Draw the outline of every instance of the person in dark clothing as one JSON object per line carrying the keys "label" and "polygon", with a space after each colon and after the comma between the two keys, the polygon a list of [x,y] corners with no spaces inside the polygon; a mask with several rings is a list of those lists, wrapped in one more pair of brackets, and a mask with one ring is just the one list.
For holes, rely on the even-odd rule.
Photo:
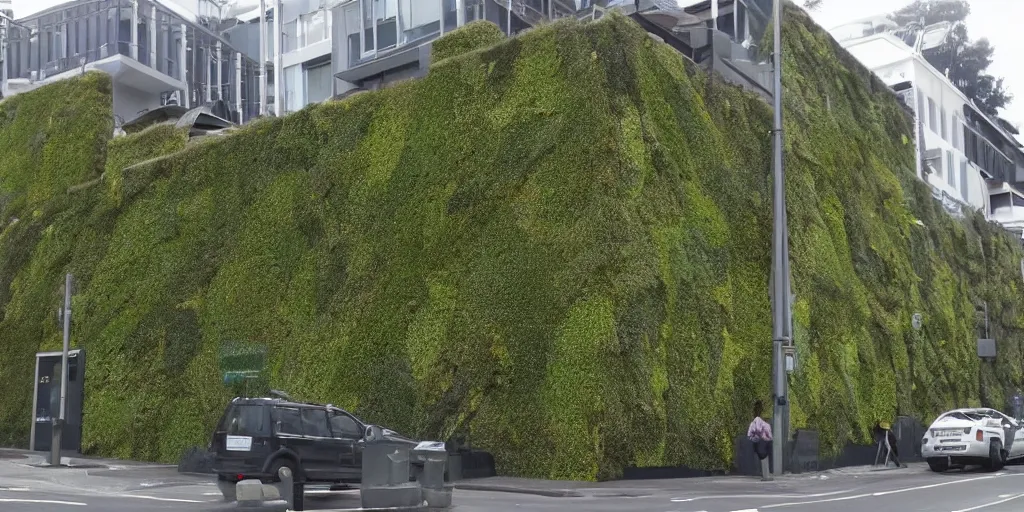
{"label": "person in dark clothing", "polygon": [[772,450],[772,445],[773,439],[771,427],[767,422],[762,419],[763,409],[763,403],[759,400],[754,403],[754,413],[755,417],[748,427],[747,437],[752,442],[754,450],[761,462],[762,478],[764,482],[772,479],[769,473],[769,461],[768,457]]}
{"label": "person in dark clothing", "polygon": [[893,461],[897,467],[904,467],[899,460],[898,449],[898,441],[895,435],[892,431],[889,424],[876,421],[876,424],[873,429],[873,436],[877,443],[883,443],[887,440],[891,452],[890,454]]}

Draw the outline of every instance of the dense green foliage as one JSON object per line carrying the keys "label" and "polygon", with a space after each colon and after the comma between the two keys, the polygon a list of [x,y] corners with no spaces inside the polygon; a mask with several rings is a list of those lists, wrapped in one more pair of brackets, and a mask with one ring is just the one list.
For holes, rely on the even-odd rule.
{"label": "dense green foliage", "polygon": [[[3,268],[0,382],[7,390],[31,389],[31,354],[59,340],[51,314],[64,268],[80,277],[74,340],[89,351],[84,444],[89,453],[171,461],[190,445],[203,445],[229,394],[218,372],[222,346],[239,343],[267,349],[269,384],[304,399],[332,402],[408,434],[435,439],[466,432],[473,445],[492,450],[502,474],[585,479],[615,477],[627,464],[728,468],[734,435],[744,430],[753,400],[769,398],[770,109],[762,100],[697,70],[617,14],[587,26],[562,21],[464,55],[438,61],[423,79],[255,123],[227,137],[185,146],[183,134],[162,126],[111,142],[104,181],[65,200],[59,191],[28,197],[33,179],[9,188],[20,216],[42,207],[44,213],[4,229],[0,241]],[[820,428],[826,451],[867,436],[871,423],[901,413],[925,418],[943,408],[980,402],[1002,406],[1006,391],[1021,383],[1020,249],[998,229],[975,216],[960,222],[943,213],[913,174],[912,125],[897,100],[800,12],[792,8],[785,35],[787,169],[799,369],[793,377],[794,425]],[[25,443],[30,395],[13,392],[0,405],[0,442]],[[987,300],[1001,356],[992,367],[974,357],[974,301]],[[73,147],[57,136],[43,142],[44,151],[79,150],[92,163],[104,149]],[[50,101],[45,87],[3,111]],[[61,87],[106,89],[93,77]],[[909,328],[914,311],[925,317],[922,332]],[[107,119],[93,114],[96,133],[111,129]],[[0,166],[5,183],[21,171]],[[19,135],[0,125],[0,141]]]}
{"label": "dense green foliage", "polygon": [[491,22],[480,20],[465,25],[446,35],[432,44],[431,62],[436,62],[473,51],[493,46],[504,40],[505,36],[501,29]]}

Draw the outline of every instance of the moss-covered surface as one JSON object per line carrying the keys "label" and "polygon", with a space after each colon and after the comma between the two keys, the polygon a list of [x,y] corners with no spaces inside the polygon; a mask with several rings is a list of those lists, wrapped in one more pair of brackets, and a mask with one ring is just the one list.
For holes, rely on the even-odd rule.
{"label": "moss-covered surface", "polygon": [[[184,146],[180,133],[160,128],[110,143],[106,180],[67,199],[10,166],[0,168],[10,198],[3,215],[25,217],[0,235],[3,268],[0,385],[12,391],[0,405],[0,442],[26,443],[32,353],[60,342],[51,314],[64,269],[80,277],[74,340],[89,351],[84,449],[92,453],[172,462],[187,445],[204,445],[228,395],[218,371],[218,349],[228,342],[267,346],[270,384],[305,399],[332,402],[406,433],[434,439],[465,431],[474,445],[494,451],[500,473],[557,478],[610,478],[629,465],[685,465],[709,469],[729,467],[732,437],[746,428],[751,401],[770,397],[770,315],[767,288],[770,252],[770,109],[763,101],[686,66],[680,57],[619,15],[591,24],[555,23],[494,46],[440,61],[420,80],[253,124],[230,136],[186,147],[168,158],[146,159]],[[913,174],[912,126],[896,99],[794,8],[785,33],[787,169],[799,369],[793,378],[793,424],[820,428],[826,451],[866,436],[873,421],[900,413],[926,418],[944,408],[975,403],[1003,406],[1005,392],[1021,383],[1020,251],[1014,241],[976,216],[960,222],[943,213]],[[973,302],[987,300],[1001,359],[992,366],[976,361]],[[104,149],[75,141],[80,160],[101,163]],[[46,103],[46,88],[24,95],[20,105]],[[60,86],[109,89],[92,78]],[[924,330],[910,329],[912,313],[923,313]],[[93,116],[96,133],[109,131],[109,120]],[[63,139],[54,136],[43,147],[55,152]],[[76,166],[67,182],[88,179]],[[0,141],[19,136],[3,124]]]}
{"label": "moss-covered surface", "polygon": [[436,63],[442,60],[496,45],[505,39],[505,35],[497,25],[488,21],[481,20],[469,23],[447,34],[433,43],[432,48],[431,60]]}

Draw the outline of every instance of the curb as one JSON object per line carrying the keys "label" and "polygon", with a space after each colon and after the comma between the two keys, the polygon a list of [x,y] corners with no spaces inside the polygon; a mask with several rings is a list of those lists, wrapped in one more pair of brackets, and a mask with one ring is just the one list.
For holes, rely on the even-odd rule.
{"label": "curb", "polygon": [[577,491],[566,489],[531,489],[527,488],[497,485],[481,484],[462,484],[456,483],[453,487],[457,490],[491,492],[499,492],[534,495],[546,497],[567,498],[575,498],[584,497],[584,494]]}

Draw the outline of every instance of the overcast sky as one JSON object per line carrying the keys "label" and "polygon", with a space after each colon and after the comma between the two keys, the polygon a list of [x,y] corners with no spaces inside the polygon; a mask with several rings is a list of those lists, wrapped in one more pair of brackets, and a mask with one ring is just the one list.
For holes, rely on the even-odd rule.
{"label": "overcast sky", "polygon": [[[968,29],[972,38],[987,37],[995,48],[994,64],[988,69],[992,75],[1006,78],[1006,85],[1010,92],[1020,96],[1020,100],[1010,104],[1003,116],[1019,126],[1024,125],[1024,66],[1020,66],[1015,54],[1017,44],[1021,44],[1020,24],[1024,17],[1024,0],[969,0],[972,12],[968,20]],[[887,13],[909,4],[911,0],[824,0],[823,5],[812,14],[818,23],[828,29],[847,22],[873,15]],[[16,17],[25,16],[61,3],[66,0],[12,0]],[[699,0],[677,0],[680,5],[697,4]],[[239,0],[246,3],[251,0]]]}

